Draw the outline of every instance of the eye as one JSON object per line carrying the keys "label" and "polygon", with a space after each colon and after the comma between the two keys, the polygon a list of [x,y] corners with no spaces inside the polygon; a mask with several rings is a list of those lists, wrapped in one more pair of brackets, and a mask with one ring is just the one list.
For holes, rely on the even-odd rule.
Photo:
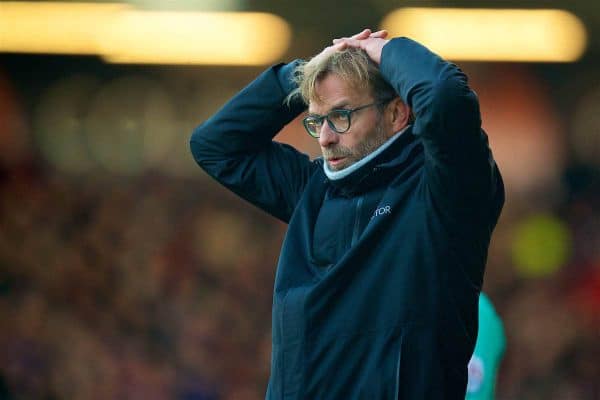
{"label": "eye", "polygon": [[312,116],[310,116],[305,119],[305,123],[308,128],[318,128],[321,124],[321,122],[319,118]]}
{"label": "eye", "polygon": [[348,118],[348,110],[332,110],[329,114],[328,116],[330,120],[334,123],[339,122],[345,122]]}

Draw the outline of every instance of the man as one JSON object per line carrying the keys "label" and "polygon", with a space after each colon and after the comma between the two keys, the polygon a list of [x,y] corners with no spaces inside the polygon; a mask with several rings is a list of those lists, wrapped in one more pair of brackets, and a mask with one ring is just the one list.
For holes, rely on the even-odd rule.
{"label": "man", "polygon": [[479,323],[478,334],[474,352],[468,366],[468,380],[466,400],[493,400],[495,397],[495,387],[496,379],[499,367],[506,348],[506,339],[502,322],[489,298],[482,292],[479,299]]}
{"label": "man", "polygon": [[[478,102],[463,73],[419,44],[406,38],[386,39],[387,32],[366,30],[352,37],[339,39],[306,64],[300,61],[269,68],[194,132],[191,139],[191,148],[197,163],[218,181],[248,201],[289,224],[276,272],[272,314],[272,360],[267,399],[464,399],[467,382],[467,365],[473,350],[477,329],[477,306],[489,241],[504,200],[502,181],[481,127]],[[324,157],[312,161],[291,147],[271,140],[287,124],[307,108],[309,114],[302,120],[308,133],[318,139]]]}

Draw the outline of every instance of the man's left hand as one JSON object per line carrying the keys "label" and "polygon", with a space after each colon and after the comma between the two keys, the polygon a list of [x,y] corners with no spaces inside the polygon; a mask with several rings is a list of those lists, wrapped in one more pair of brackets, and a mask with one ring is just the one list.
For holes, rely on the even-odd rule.
{"label": "man's left hand", "polygon": [[379,64],[381,60],[381,55],[383,47],[390,41],[386,39],[388,32],[384,30],[373,32],[369,29],[366,29],[361,32],[348,38],[339,38],[333,40],[334,45],[339,45],[343,48],[347,47],[351,47],[363,49],[375,63]]}

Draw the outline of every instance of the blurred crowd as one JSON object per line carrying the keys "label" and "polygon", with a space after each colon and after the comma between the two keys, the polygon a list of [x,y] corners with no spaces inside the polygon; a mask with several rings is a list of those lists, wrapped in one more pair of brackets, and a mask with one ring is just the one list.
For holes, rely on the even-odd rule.
{"label": "blurred crowd", "polygon": [[0,399],[255,399],[263,392],[268,373],[270,352],[270,311],[273,268],[284,227],[217,190],[212,184],[199,181],[176,181],[155,176],[144,176],[137,179],[104,182],[70,181],[43,173],[36,165],[31,165],[3,171],[0,191]]}
{"label": "blurred crowd", "polygon": [[[22,133],[31,117],[15,118],[21,111],[5,95],[8,89],[0,84],[0,399],[142,399],[251,400],[264,398],[270,363],[271,298],[276,262],[286,226],[248,205],[210,180],[202,171],[189,175],[167,174],[159,168],[140,169],[134,174],[121,174],[104,168],[73,175],[58,168],[43,155],[42,145]],[[507,349],[497,385],[498,399],[600,400],[600,197],[599,162],[565,162],[559,183],[516,192],[508,186],[507,202],[492,241],[484,286],[505,324]],[[186,141],[182,139],[177,157],[189,157]],[[85,157],[66,147],[63,157]],[[67,132],[72,121],[60,119],[60,128]],[[48,112],[45,121],[53,121],[55,111]],[[61,132],[49,126],[50,138]],[[107,154],[119,152],[111,142]]]}
{"label": "blurred crowd", "polygon": [[[249,207],[199,173],[198,179],[176,179],[150,173],[135,178],[71,179],[48,171],[38,162],[3,169],[0,188],[0,399],[260,399],[263,395],[269,368],[271,291],[277,252],[286,226]],[[553,273],[523,278],[513,264],[510,251],[516,225],[529,211],[531,199],[511,200],[496,232],[490,254],[485,290],[489,293],[505,323],[509,346],[498,381],[498,399],[598,399],[600,394],[600,331],[599,198],[599,189],[589,168],[576,168],[565,173],[566,200],[554,211],[568,226],[573,242],[567,263]]]}

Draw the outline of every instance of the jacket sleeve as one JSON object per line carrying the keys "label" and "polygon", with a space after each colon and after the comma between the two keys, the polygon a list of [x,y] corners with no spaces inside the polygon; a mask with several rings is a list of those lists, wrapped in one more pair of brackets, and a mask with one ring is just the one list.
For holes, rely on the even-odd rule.
{"label": "jacket sleeve", "polygon": [[305,109],[305,105],[299,100],[287,105],[284,100],[294,87],[291,76],[296,62],[285,65],[281,64],[268,69],[229,101],[213,116],[194,130],[190,142],[191,151],[197,163],[213,178],[246,200],[285,222],[288,222],[310,176],[316,167],[315,163],[310,161],[307,155],[302,154],[290,146],[273,141],[272,138],[289,122]]}
{"label": "jacket sleeve", "polygon": [[482,130],[478,98],[474,91],[469,88],[466,75],[455,65],[444,60],[416,42],[406,38],[396,38],[387,43],[383,49],[380,68],[383,75],[392,85],[401,97],[412,109],[416,118],[412,133],[421,138],[424,147],[426,180],[430,191],[437,203],[443,206],[450,205],[454,211],[472,213],[477,210],[490,211],[490,204],[492,200],[503,202],[503,187],[500,175],[488,145],[487,135]]}

